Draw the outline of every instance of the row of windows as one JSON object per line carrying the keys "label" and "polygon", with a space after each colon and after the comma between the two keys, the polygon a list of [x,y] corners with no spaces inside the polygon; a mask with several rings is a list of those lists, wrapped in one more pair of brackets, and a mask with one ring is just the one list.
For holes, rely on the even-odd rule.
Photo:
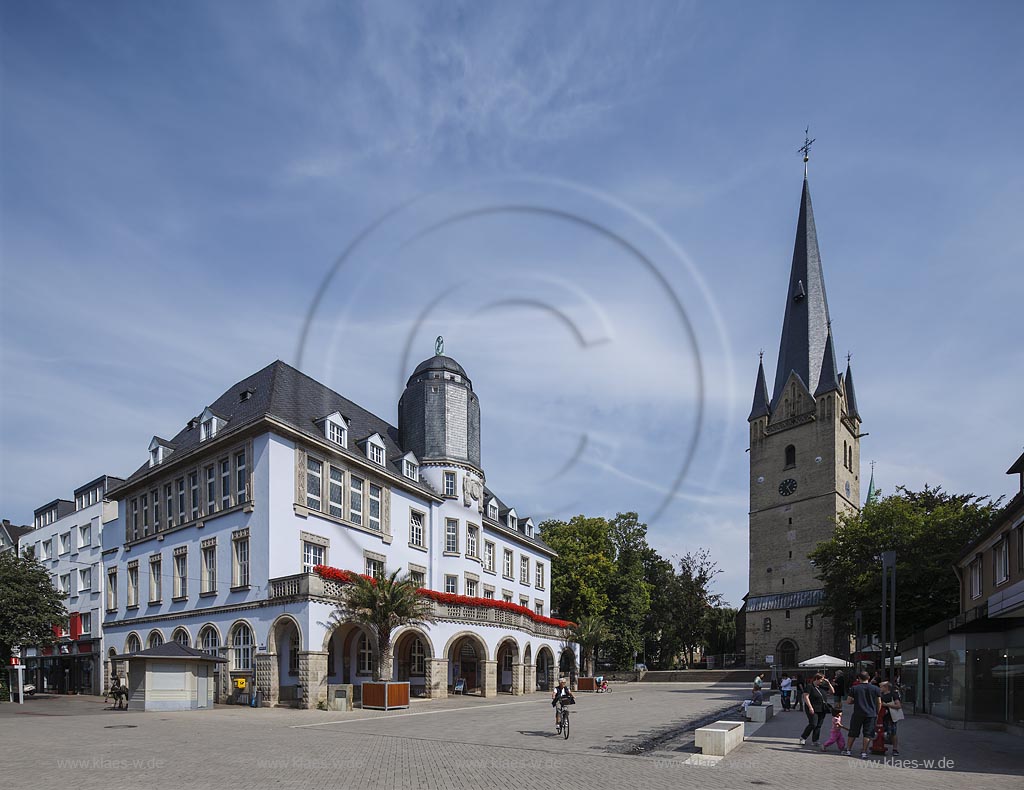
{"label": "row of windows", "polygon": [[[217,567],[217,547],[215,539],[200,548],[199,578],[189,576],[188,547],[180,547],[175,550],[171,560],[171,573],[165,576],[162,554],[154,554],[149,559],[149,604],[156,604],[163,600],[165,578],[169,579],[172,585],[172,600],[183,600],[189,596],[190,582],[198,583],[199,595],[215,594],[218,590]],[[232,574],[231,585],[232,589],[248,587],[250,582],[249,539],[246,535],[231,539]],[[126,567],[126,606],[131,609],[140,605],[139,564],[135,559]],[[113,611],[118,609],[117,567],[107,569],[107,611]]]}
{"label": "row of windows", "polygon": [[[476,525],[466,524],[466,556],[481,561],[486,571],[495,572],[496,547],[494,542],[483,540],[483,555],[479,553],[480,544],[479,529]],[[445,541],[444,550],[446,554],[460,554],[460,523],[458,519],[445,519]],[[410,544],[422,546],[422,515],[413,511],[410,526]],[[509,549],[503,549],[503,578],[514,580],[514,552]],[[521,583],[529,585],[531,581],[531,561],[529,555],[521,554],[519,570]],[[539,589],[544,589],[545,571],[544,563],[536,562],[534,584]],[[420,542],[414,542],[413,537],[414,533]]]}
{"label": "row of windows", "polygon": [[[229,667],[232,671],[247,671],[253,669],[253,655],[255,643],[252,629],[246,622],[236,624],[232,629],[227,640]],[[200,631],[197,647],[207,653],[218,656],[221,646],[219,634],[213,626],[206,626]],[[127,636],[124,653],[135,653],[142,650],[142,643],[139,635],[133,632]],[[177,628],[172,634],[172,640],[186,647],[192,647],[188,631],[183,628]],[[154,628],[147,637],[147,649],[165,644],[163,634]]]}
{"label": "row of windows", "polygon": [[56,506],[46,511],[35,516],[35,527],[37,528],[54,523],[58,517],[58,510]]}
{"label": "row of windows", "polygon": [[[305,506],[311,510],[325,513],[377,531],[382,531],[382,506],[384,490],[380,485],[370,482],[338,465],[327,463],[309,454],[306,459],[306,479]],[[325,465],[327,472],[325,480]]]}
{"label": "row of windows", "polygon": [[79,492],[76,496],[75,500],[76,510],[80,510],[95,504],[102,500],[104,489],[102,485],[93,488],[87,491]]}
{"label": "row of windows", "polygon": [[[765,617],[763,620],[763,630],[766,634],[772,630],[772,617]],[[805,629],[813,629],[813,615],[805,615]],[[785,619],[789,620],[791,614],[790,610],[785,610]]]}
{"label": "row of windows", "polygon": [[[55,588],[60,592],[67,596],[78,595],[92,591],[93,571],[93,567],[81,568],[77,569],[77,572],[71,572],[54,576],[53,580]],[[77,585],[72,590],[72,576],[76,577]]]}
{"label": "row of windows", "polygon": [[[459,594],[459,576],[446,574],[444,578],[444,592],[451,594]],[[467,577],[464,584],[464,595],[471,597],[480,597],[479,592],[480,587],[479,580]],[[482,597],[486,599],[494,599],[494,588],[485,584]],[[513,602],[513,595],[511,591],[503,590],[502,599],[508,603]],[[543,601],[535,601],[534,610],[536,614],[543,615]],[[530,599],[526,596],[520,596],[519,604],[527,608],[530,606]]]}
{"label": "row of windows", "polygon": [[133,541],[200,518],[248,501],[248,471],[246,450],[239,449],[213,463],[194,469],[175,479],[157,485],[151,491],[132,498],[127,502],[126,525],[126,540]]}
{"label": "row of windows", "polygon": [[[83,636],[91,634],[92,616],[91,612],[82,612],[78,614],[80,629],[80,634]],[[60,627],[62,637],[70,637],[71,633],[69,621],[65,620]]]}
{"label": "row of windows", "polygon": [[[1009,581],[1011,564],[1010,534],[1008,531],[992,548],[992,568],[991,572],[994,587]],[[969,571],[970,599],[980,598],[983,593],[984,572],[982,556],[979,554],[970,564]],[[1024,525],[1014,529],[1017,549],[1016,556],[1016,563],[1018,572],[1024,571]]]}
{"label": "row of windows", "polygon": [[50,560],[60,555],[67,554],[74,550],[79,550],[91,546],[92,540],[91,524],[85,524],[61,534],[57,536],[57,554],[54,554],[53,538],[39,542],[38,556],[40,560]]}

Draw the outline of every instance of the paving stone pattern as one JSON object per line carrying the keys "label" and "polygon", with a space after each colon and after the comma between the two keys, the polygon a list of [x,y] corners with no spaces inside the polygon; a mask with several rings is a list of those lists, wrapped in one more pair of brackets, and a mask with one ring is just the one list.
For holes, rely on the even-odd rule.
{"label": "paving stone pattern", "polygon": [[78,790],[136,788],[395,788],[458,790],[465,788],[580,788],[734,788],[752,785],[819,789],[854,782],[890,788],[1021,788],[1020,740],[1000,733],[952,732],[914,716],[905,723],[905,758],[945,755],[958,761],[956,770],[877,768],[871,773],[859,760],[802,749],[795,743],[804,720],[799,712],[778,716],[737,750],[716,765],[687,764],[695,758],[690,736],[666,741],[665,748],[638,756],[621,752],[741,700],[746,686],[695,684],[618,684],[611,695],[578,694],[569,741],[554,737],[552,709],[545,695],[415,702],[408,711],[332,713],[316,711],[220,707],[208,712],[161,714],[110,711],[97,697],[34,699],[23,707],[0,704],[0,741],[4,745],[3,785],[7,787],[61,786],[71,780]]}

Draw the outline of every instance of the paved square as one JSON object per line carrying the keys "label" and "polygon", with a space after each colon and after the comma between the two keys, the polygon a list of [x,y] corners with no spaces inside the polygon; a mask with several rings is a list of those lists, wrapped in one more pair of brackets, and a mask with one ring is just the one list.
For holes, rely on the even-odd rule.
{"label": "paved square", "polygon": [[[554,737],[552,711],[546,695],[416,702],[408,711],[339,713],[221,707],[209,712],[161,714],[113,712],[94,697],[34,699],[24,706],[0,705],[5,787],[56,786],[73,777],[76,788],[253,788],[520,788],[734,788],[748,784],[817,789],[839,781],[913,788],[1020,788],[1020,740],[1004,734],[949,731],[919,717],[909,717],[904,730],[905,758],[948,757],[956,760],[956,769],[868,768],[861,761],[799,748],[796,739],[805,719],[799,712],[780,715],[717,765],[693,765],[692,735],[679,734],[680,726],[739,703],[745,685],[619,684],[611,695],[578,694],[569,741]],[[637,755],[637,747],[654,743],[654,749]]]}

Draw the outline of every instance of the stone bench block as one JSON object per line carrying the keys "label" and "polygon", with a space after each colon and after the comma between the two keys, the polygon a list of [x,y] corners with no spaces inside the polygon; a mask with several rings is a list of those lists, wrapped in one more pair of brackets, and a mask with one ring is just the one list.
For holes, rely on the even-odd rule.
{"label": "stone bench block", "polygon": [[747,717],[750,721],[763,723],[774,717],[774,706],[771,702],[760,706],[751,705],[746,707],[746,713]]}
{"label": "stone bench block", "polygon": [[701,749],[702,754],[723,757],[742,743],[744,735],[744,723],[732,721],[719,721],[710,725],[697,729],[695,735],[695,746]]}

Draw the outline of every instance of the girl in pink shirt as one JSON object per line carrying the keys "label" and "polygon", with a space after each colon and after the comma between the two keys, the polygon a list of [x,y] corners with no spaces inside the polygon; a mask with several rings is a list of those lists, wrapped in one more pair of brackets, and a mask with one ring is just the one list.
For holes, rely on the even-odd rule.
{"label": "girl in pink shirt", "polygon": [[821,747],[823,752],[833,743],[837,743],[840,751],[845,750],[845,739],[842,731],[849,728],[843,726],[842,721],[842,713],[841,709],[835,712],[833,716],[833,723],[831,732],[829,737]]}

